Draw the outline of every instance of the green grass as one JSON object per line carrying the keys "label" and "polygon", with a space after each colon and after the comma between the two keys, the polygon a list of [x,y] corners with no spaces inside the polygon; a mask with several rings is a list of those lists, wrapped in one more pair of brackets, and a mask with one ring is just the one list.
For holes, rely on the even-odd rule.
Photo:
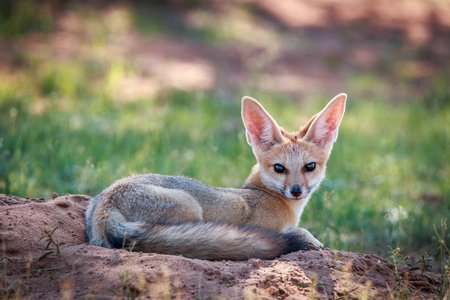
{"label": "green grass", "polygon": [[19,36],[27,32],[37,30],[41,32],[48,32],[52,29],[53,25],[52,2],[55,4],[60,0],[52,1],[47,0],[41,1],[38,5],[31,0],[16,1],[12,0],[5,0],[0,3],[0,35],[11,37]]}
{"label": "green grass", "polygon": [[312,225],[326,243],[351,250],[358,250],[378,244],[381,248],[376,251],[383,253],[387,245],[399,246],[404,249],[428,248],[437,238],[434,233],[433,225],[438,227],[440,219],[450,214],[450,189],[448,183],[450,177],[449,157],[446,149],[450,143],[450,127],[445,125],[450,117],[449,107],[433,114],[418,103],[393,104],[372,102],[368,103],[360,102],[350,107],[343,122],[339,138],[328,165],[328,179],[324,184],[323,192],[311,201],[313,209],[319,213],[321,219],[312,218],[315,223],[328,223],[327,229],[324,233],[323,225]]}

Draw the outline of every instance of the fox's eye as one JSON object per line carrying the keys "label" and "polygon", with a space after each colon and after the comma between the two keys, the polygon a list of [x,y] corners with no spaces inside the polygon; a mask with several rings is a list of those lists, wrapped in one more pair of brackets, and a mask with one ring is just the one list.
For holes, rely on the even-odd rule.
{"label": "fox's eye", "polygon": [[304,166],[306,167],[304,168],[306,172],[310,172],[314,170],[316,168],[316,164],[313,162],[314,163],[310,163]]}
{"label": "fox's eye", "polygon": [[274,167],[275,172],[280,173],[285,173],[286,171],[285,167],[280,164],[275,164]]}

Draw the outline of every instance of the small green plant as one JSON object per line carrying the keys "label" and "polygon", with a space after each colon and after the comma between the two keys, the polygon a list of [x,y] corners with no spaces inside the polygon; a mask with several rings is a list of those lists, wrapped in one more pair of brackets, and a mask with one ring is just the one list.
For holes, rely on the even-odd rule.
{"label": "small green plant", "polygon": [[54,232],[58,229],[58,225],[57,227],[50,231],[49,229],[45,228],[42,230],[44,234],[40,239],[39,241],[45,238],[47,243],[45,250],[49,250],[50,246],[54,246],[54,250],[49,251],[45,253],[38,258],[38,262],[44,259],[48,256],[52,254],[56,254],[56,255],[65,259],[63,255],[60,250],[60,246],[67,244],[66,242],[60,242],[56,241],[53,237]]}
{"label": "small green plant", "polygon": [[432,268],[431,262],[433,261],[433,255],[428,255],[427,252],[424,252],[418,261],[415,261],[415,257],[414,256],[406,257],[405,260],[407,260],[411,261],[411,266],[408,271],[421,270],[422,274]]}
{"label": "small green plant", "polygon": [[438,249],[441,266],[441,283],[439,287],[439,294],[438,296],[442,299],[449,299],[450,297],[449,280],[450,282],[450,251],[447,245],[446,246],[445,238],[447,230],[447,219],[443,218],[442,217],[441,222],[440,234],[436,228],[434,228],[439,240],[439,249]]}
{"label": "small green plant", "polygon": [[137,276],[136,281],[137,279],[137,284],[135,284],[130,275],[130,271],[128,269],[119,275],[120,285],[120,290],[119,292],[110,287],[110,290],[113,294],[122,299],[132,300],[136,299],[144,294],[146,290],[145,283],[145,279],[141,276]]}
{"label": "small green plant", "polygon": [[310,276],[311,283],[307,283],[310,288],[311,292],[309,295],[309,298],[312,299],[317,299],[320,295],[319,291],[318,290],[318,284],[319,276],[316,274],[312,274],[314,275]]}
{"label": "small green plant", "polygon": [[408,285],[408,273],[406,272],[400,274],[399,270],[400,266],[409,265],[408,271],[421,270],[422,274],[432,269],[432,265],[433,257],[437,257],[440,263],[439,269],[440,271],[440,281],[438,285],[432,277],[427,277],[430,282],[438,287],[436,294],[437,298],[448,300],[450,296],[449,281],[450,283],[450,251],[446,243],[445,239],[447,232],[447,219],[442,218],[440,226],[440,231],[434,227],[435,232],[438,238],[439,247],[436,252],[430,255],[425,252],[420,256],[420,259],[416,260],[414,256],[406,256],[401,259],[400,248],[392,249],[391,246],[389,251],[394,267],[395,285],[391,289],[390,294],[394,295],[396,299],[409,299],[411,296],[411,290]]}
{"label": "small green plant", "polygon": [[394,267],[394,275],[395,285],[391,288],[390,286],[390,293],[397,299],[408,299],[411,295],[411,290],[408,284],[408,274],[407,272],[400,274],[399,270],[400,266],[404,265],[408,261],[409,257],[405,257],[402,259],[400,259],[401,255],[400,253],[401,251],[399,247],[394,249],[389,246],[390,250],[390,258],[392,259],[392,263]]}

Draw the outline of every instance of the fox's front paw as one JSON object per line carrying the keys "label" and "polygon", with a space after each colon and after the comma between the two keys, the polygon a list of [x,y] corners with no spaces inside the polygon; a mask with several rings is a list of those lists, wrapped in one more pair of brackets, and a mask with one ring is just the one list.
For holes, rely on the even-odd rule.
{"label": "fox's front paw", "polygon": [[306,241],[312,245],[311,249],[315,249],[316,250],[322,248],[323,248],[323,244],[318,240],[307,230],[303,228],[296,228],[297,232],[304,237],[305,241]]}

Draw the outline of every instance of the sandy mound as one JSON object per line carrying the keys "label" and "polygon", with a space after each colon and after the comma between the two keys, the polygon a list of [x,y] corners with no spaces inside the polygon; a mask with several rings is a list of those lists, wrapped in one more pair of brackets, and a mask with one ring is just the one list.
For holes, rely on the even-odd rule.
{"label": "sandy mound", "polygon": [[0,275],[0,295],[25,295],[31,298],[69,298],[83,299],[91,295],[98,299],[107,299],[115,297],[132,297],[140,294],[144,298],[210,299],[216,297],[222,298],[277,299],[326,298],[335,299],[340,297],[382,299],[402,293],[418,299],[435,298],[439,280],[438,274],[427,272],[423,276],[421,270],[409,270],[408,266],[399,267],[397,276],[393,265],[378,256],[325,249],[321,251],[301,251],[285,255],[276,260],[252,260],[242,262],[220,261],[206,261],[175,256],[107,249],[88,245],[85,235],[84,211],[90,197],[81,195],[68,195],[51,200],[37,199],[25,199],[0,194],[0,236],[3,241],[2,268]]}

